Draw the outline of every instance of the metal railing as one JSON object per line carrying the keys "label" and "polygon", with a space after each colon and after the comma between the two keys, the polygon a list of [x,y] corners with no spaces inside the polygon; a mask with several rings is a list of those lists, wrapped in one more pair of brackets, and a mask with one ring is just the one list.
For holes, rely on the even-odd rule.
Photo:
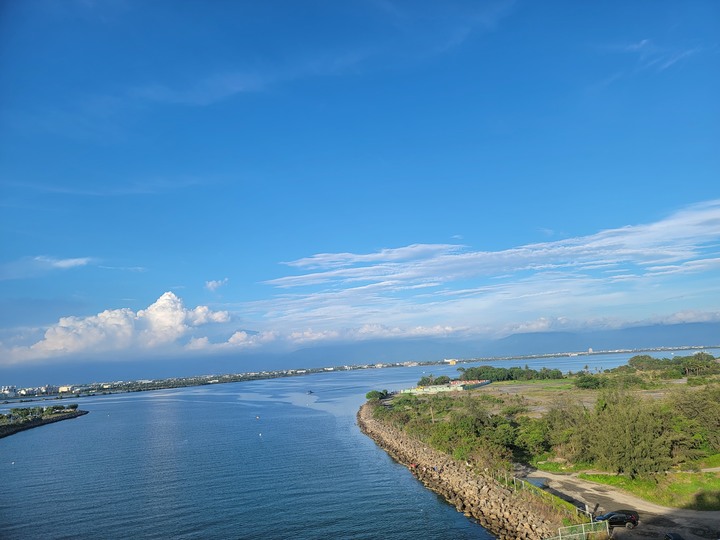
{"label": "metal railing", "polygon": [[592,514],[586,510],[578,507],[535,485],[513,475],[506,470],[490,469],[486,469],[485,473],[491,475],[496,481],[517,492],[522,491],[529,493],[541,499],[547,504],[573,518],[581,517],[588,522],[592,522]]}
{"label": "metal railing", "polygon": [[559,528],[558,535],[544,540],[591,540],[603,538],[609,538],[609,527],[607,521],[599,522],[587,523]]}

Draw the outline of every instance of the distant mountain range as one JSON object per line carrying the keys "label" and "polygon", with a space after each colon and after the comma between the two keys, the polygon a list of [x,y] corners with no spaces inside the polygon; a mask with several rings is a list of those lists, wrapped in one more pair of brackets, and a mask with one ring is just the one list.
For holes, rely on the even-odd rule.
{"label": "distant mountain range", "polygon": [[248,353],[223,356],[208,356],[199,358],[145,359],[117,361],[55,362],[45,364],[0,368],[0,385],[32,386],[46,384],[72,384],[99,381],[131,380],[242,372],[411,361],[438,361],[448,358],[464,359],[558,354],[562,353],[596,351],[696,347],[720,348],[720,322],[714,323],[692,323],[635,327],[613,330],[566,332],[543,332],[515,334],[496,340],[437,338],[378,340],[320,345],[285,353]]}
{"label": "distant mountain range", "polygon": [[646,349],[672,347],[720,346],[720,323],[684,323],[684,324],[631,327],[622,329],[579,332],[539,332],[514,334],[498,340],[460,340],[453,338],[383,340],[321,346],[296,351],[287,356],[299,364],[304,360],[324,360],[331,365],[413,360],[418,361],[440,360],[446,358],[477,358],[540,355],[571,352],[604,351],[623,349]]}
{"label": "distant mountain range", "polygon": [[683,323],[685,324],[643,326],[612,330],[604,330],[581,332],[548,332],[515,334],[488,344],[487,356],[544,354],[587,351],[590,347],[595,351],[605,351],[621,349],[643,349],[694,346],[720,346],[720,323]]}

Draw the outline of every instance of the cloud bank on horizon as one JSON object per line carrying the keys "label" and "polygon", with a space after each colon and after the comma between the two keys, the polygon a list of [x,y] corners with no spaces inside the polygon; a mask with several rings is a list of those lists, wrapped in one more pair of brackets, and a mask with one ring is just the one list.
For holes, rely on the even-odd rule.
{"label": "cloud bank on horizon", "polygon": [[[42,338],[31,344],[0,348],[4,364],[44,360],[71,355],[87,356],[126,352],[159,355],[237,351],[277,346],[290,347],[316,342],[418,337],[496,337],[515,332],[621,327],[636,324],[720,321],[716,300],[720,295],[720,199],[687,207],[657,222],[600,231],[588,236],[519,246],[501,251],[475,251],[462,244],[416,244],[369,253],[320,253],[283,264],[302,273],[266,280],[278,292],[265,299],[218,311],[202,305],[189,309],[174,292],[166,292],[144,310],[112,309],[90,316],[65,316],[45,330]],[[206,281],[206,288],[213,291],[227,283],[227,279]],[[256,325],[257,332],[235,328],[239,320]],[[210,337],[201,330],[210,325],[221,328]],[[57,266],[69,269],[82,264],[71,262]]]}

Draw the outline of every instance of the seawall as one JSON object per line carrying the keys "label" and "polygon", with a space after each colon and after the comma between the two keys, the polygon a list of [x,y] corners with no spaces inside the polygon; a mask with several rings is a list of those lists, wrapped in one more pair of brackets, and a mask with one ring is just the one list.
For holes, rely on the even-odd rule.
{"label": "seawall", "polygon": [[372,439],[396,461],[408,467],[412,474],[428,488],[442,496],[460,512],[474,519],[492,534],[503,540],[540,540],[556,535],[558,527],[562,526],[561,517],[531,495],[509,489],[489,476],[471,471],[467,466],[411,437],[403,432],[373,418],[371,405],[365,403],[357,413],[357,422],[362,432]]}

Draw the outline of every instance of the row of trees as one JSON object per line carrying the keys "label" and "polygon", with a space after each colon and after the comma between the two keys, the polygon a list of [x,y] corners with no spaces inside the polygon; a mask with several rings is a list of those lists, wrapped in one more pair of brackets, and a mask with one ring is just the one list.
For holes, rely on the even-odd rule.
{"label": "row of trees", "polygon": [[633,387],[646,388],[657,386],[659,381],[688,377],[689,384],[704,384],[714,375],[720,374],[720,363],[710,354],[700,352],[690,356],[658,359],[648,355],[638,355],[631,358],[626,365],[594,374],[586,370],[579,373],[574,377],[574,383],[578,388],[587,389],[616,388],[629,388]]}
{"label": "row of trees", "polygon": [[51,416],[55,414],[77,410],[78,404],[70,404],[68,405],[52,405],[45,407],[40,406],[11,408],[9,414],[5,415],[0,414],[0,419],[4,423],[21,423],[32,420]]}
{"label": "row of trees", "polygon": [[449,384],[451,381],[450,377],[446,376],[442,376],[434,377],[431,373],[430,375],[424,376],[417,382],[418,386],[423,386],[442,385]]}
{"label": "row of trees", "polygon": [[563,373],[558,369],[549,369],[544,367],[539,370],[532,369],[527,366],[523,367],[514,367],[506,368],[486,365],[477,367],[465,368],[457,368],[461,374],[460,378],[463,380],[481,380],[504,381],[523,381],[536,380],[559,379],[563,379]]}
{"label": "row of trees", "polygon": [[[558,369],[553,369],[543,368],[539,370],[532,369],[527,366],[523,367],[515,367],[507,368],[485,365],[468,368],[458,368],[460,375],[459,379],[463,381],[476,380],[507,381],[522,381],[556,379],[561,379],[564,377],[562,372]],[[418,383],[418,386],[426,386],[448,384],[452,381],[449,376],[441,376],[435,377],[431,374],[421,378]]]}
{"label": "row of trees", "polygon": [[720,364],[712,355],[703,352],[699,352],[690,356],[659,359],[646,355],[639,355],[635,356],[629,360],[627,365],[616,369],[623,370],[631,370],[637,372],[647,372],[651,371],[660,372],[665,378],[674,378],[705,375],[720,374]]}

